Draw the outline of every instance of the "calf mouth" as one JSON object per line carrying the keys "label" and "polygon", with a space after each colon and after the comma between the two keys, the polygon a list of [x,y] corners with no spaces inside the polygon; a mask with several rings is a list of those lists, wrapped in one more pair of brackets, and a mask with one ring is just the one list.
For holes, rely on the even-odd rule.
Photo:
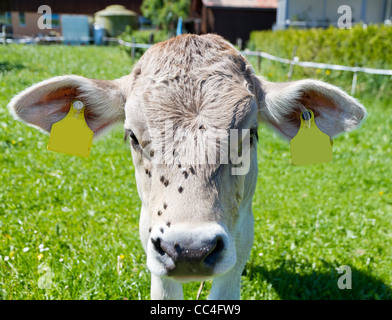
{"label": "calf mouth", "polygon": [[[183,282],[194,281],[200,281],[221,275],[231,269],[234,265],[236,261],[236,255],[233,243],[222,229],[214,227],[204,233],[199,229],[188,231],[184,230],[165,235],[152,233],[148,244],[147,257],[147,263],[148,267],[152,273],[158,276],[170,277],[177,281]],[[210,232],[215,228],[219,232]]]}
{"label": "calf mouth", "polygon": [[200,248],[194,249],[188,249],[180,246],[180,244],[176,243],[172,246],[164,241],[160,241],[159,238],[153,243],[159,253],[163,255],[168,253],[174,264],[166,266],[168,272],[167,276],[181,279],[191,277],[189,278],[198,277],[211,277],[214,273],[214,266],[219,263],[224,253],[225,244],[221,237],[216,237],[218,238],[210,241]]}

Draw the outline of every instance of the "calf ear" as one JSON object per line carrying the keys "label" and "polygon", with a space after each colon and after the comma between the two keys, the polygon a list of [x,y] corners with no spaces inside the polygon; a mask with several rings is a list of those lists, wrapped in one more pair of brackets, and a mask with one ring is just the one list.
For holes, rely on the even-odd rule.
{"label": "calf ear", "polygon": [[275,83],[269,82],[261,77],[257,77],[259,90],[257,94],[260,102],[259,107],[258,120],[267,122],[285,137],[290,139],[294,137],[298,131],[301,123],[300,118],[301,113],[307,109],[313,110],[316,124],[320,130],[332,137],[342,132],[353,130],[359,125],[366,114],[365,108],[355,99],[337,87],[321,81],[309,79],[282,83]]}
{"label": "calf ear", "polygon": [[85,117],[87,124],[94,133],[95,136],[111,125],[117,122],[125,119],[124,107],[126,99],[125,87],[126,77],[112,81],[106,80],[95,80],[73,75],[66,75],[52,78],[33,85],[17,95],[12,99],[8,106],[10,111],[16,119],[46,132],[50,132],[53,123],[57,122],[64,118],[69,111],[71,102],[76,99],[82,101],[85,106]]}

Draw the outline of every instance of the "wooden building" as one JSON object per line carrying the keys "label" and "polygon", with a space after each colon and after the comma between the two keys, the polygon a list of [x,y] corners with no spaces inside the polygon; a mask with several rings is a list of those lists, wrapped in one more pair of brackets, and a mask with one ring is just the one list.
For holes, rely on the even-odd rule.
{"label": "wooden building", "polygon": [[[339,27],[338,22],[342,15],[348,13],[351,18],[350,24],[352,25],[357,23],[372,24],[385,23],[390,25],[392,17],[392,0],[354,0],[350,1],[344,0],[336,0],[332,1],[324,0],[314,0],[310,2],[303,0],[280,0],[277,15],[277,29],[285,29],[290,27],[303,28],[321,27],[325,28],[331,26]],[[348,6],[351,10],[348,11]]]}
{"label": "wooden building", "polygon": [[[115,4],[123,5],[128,9],[140,14],[140,7],[143,0],[69,0],[65,1],[53,0],[4,0],[0,2],[0,12],[5,12],[10,13],[12,29],[10,25],[9,28],[15,36],[33,36],[38,34],[61,33],[61,27],[60,22],[62,14],[72,14],[93,16],[96,12],[106,8],[107,6]],[[42,4],[48,5],[51,9],[52,13],[52,29],[40,29],[37,24],[38,20],[42,15],[36,12]]]}
{"label": "wooden building", "polygon": [[276,20],[276,15],[278,4],[278,0],[192,0],[190,17],[195,21],[194,33],[216,33],[221,35],[232,43],[236,43],[238,39],[242,40],[243,47],[249,39],[250,32],[254,30],[264,30],[271,29]]}
{"label": "wooden building", "polygon": [[52,10],[52,13],[63,14],[61,13],[72,14],[83,14],[92,15],[96,12],[103,9],[108,6],[116,4],[125,6],[128,9],[140,14],[140,7],[143,0],[68,0],[64,1],[54,0],[7,0],[3,1],[4,2],[0,7],[2,11],[21,12],[37,12],[38,7],[44,4],[50,6]]}

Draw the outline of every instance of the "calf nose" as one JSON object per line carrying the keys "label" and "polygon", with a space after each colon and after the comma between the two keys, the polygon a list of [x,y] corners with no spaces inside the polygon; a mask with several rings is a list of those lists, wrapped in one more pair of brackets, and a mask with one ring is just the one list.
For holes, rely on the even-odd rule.
{"label": "calf nose", "polygon": [[166,241],[159,237],[155,239],[151,239],[155,249],[161,256],[166,255],[171,258],[175,265],[171,269],[184,267],[184,265],[192,267],[195,272],[197,267],[204,268],[212,268],[219,259],[221,254],[225,247],[224,242],[221,236],[216,236],[215,239],[203,241],[196,247],[192,244],[181,243],[174,241],[175,242]]}

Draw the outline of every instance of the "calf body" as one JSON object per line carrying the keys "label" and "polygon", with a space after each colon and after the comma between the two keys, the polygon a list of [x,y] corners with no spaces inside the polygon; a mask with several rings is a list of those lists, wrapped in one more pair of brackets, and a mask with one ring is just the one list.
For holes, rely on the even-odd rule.
{"label": "calf body", "polygon": [[156,45],[149,49],[134,67],[131,74],[116,80],[94,80],[74,75],[57,77],[39,83],[18,94],[8,105],[16,118],[49,133],[53,123],[62,119],[68,112],[72,101],[79,98],[86,106],[85,115],[87,123],[96,136],[114,123],[122,121],[126,132],[129,136],[138,190],[142,203],[140,218],[140,236],[147,258],[147,265],[151,273],[151,299],[179,299],[183,297],[181,283],[214,278],[209,299],[240,299],[240,276],[250,253],[253,241],[253,225],[252,202],[257,180],[257,126],[260,121],[265,121],[287,138],[292,138],[299,129],[301,111],[312,109],[318,127],[331,137],[341,132],[354,129],[365,116],[365,109],[360,103],[336,87],[317,80],[305,80],[283,83],[271,83],[256,75],[244,57],[221,37],[214,35],[184,35]]}

